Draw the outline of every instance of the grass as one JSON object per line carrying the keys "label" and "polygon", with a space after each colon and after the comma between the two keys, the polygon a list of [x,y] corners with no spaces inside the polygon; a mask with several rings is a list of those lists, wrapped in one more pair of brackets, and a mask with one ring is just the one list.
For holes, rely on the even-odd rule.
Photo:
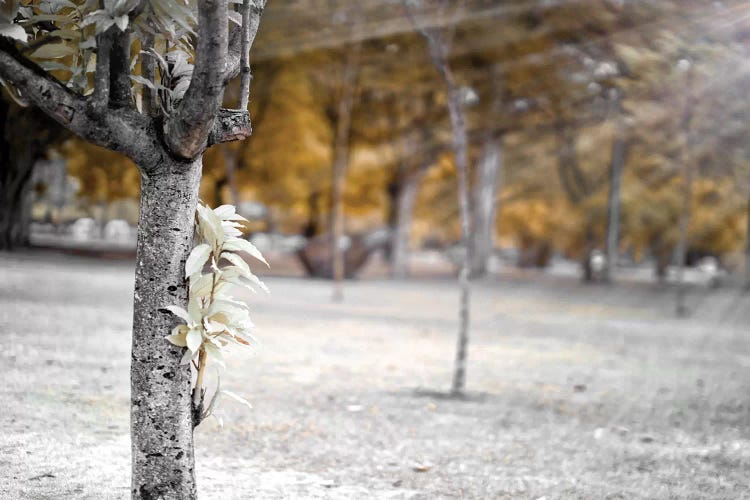
{"label": "grass", "polygon": [[[255,408],[251,411],[226,399],[222,404],[224,428],[211,419],[196,431],[197,471],[201,498],[478,498],[750,498],[747,476],[750,465],[750,334],[750,296],[739,296],[737,290],[691,290],[689,320],[674,319],[672,290],[641,284],[587,287],[572,280],[504,275],[474,285],[467,398],[447,398],[455,345],[457,288],[450,280],[433,279],[397,283],[379,279],[347,283],[344,304],[331,303],[329,282],[268,277],[272,295],[247,297],[253,308],[260,347],[231,356],[221,385],[248,398]],[[0,360],[3,376],[0,445],[0,498],[48,498],[117,499],[129,497],[129,358],[133,270],[131,265],[45,253],[0,256]]]}

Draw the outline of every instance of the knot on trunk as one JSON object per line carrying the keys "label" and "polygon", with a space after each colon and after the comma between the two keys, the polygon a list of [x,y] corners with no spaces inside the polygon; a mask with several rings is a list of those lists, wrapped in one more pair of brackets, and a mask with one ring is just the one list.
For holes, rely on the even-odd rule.
{"label": "knot on trunk", "polygon": [[222,108],[216,117],[208,139],[208,146],[223,143],[241,140],[248,138],[252,134],[252,129],[250,121],[249,112],[245,110],[226,109]]}

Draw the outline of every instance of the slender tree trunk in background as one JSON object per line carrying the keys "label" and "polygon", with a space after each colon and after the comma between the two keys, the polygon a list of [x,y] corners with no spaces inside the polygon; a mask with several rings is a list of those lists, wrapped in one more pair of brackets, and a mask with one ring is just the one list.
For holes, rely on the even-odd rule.
{"label": "slender tree trunk in background", "polygon": [[459,326],[452,391],[455,395],[463,393],[465,385],[469,334],[471,243],[471,217],[469,203],[468,182],[467,147],[467,134],[461,97],[447,63],[443,59],[443,68],[442,73],[448,89],[448,101],[449,113],[453,131],[455,161],[458,177],[458,196],[464,252],[462,264],[459,276],[460,289]]}
{"label": "slender tree trunk in background", "polygon": [[12,250],[30,245],[31,208],[32,204],[32,183],[34,167],[36,163],[43,155],[47,147],[62,137],[62,129],[52,122],[42,113],[33,109],[22,109],[0,98],[0,250]]}
{"label": "slender tree trunk in background", "polygon": [[[459,327],[453,379],[451,392],[455,395],[461,395],[464,391],[466,375],[468,342],[469,338],[470,301],[471,233],[471,210],[469,198],[468,165],[467,153],[468,143],[462,96],[448,62],[448,55],[450,42],[445,33],[437,29],[424,28],[420,26],[409,3],[404,1],[406,12],[413,25],[426,40],[431,61],[444,82],[447,96],[447,105],[453,136],[453,151],[458,180],[458,200],[461,228],[461,242],[464,250],[459,277],[460,292],[459,315]],[[440,4],[444,11],[450,6],[450,2],[446,0]]]}
{"label": "slender tree trunk in background", "polygon": [[474,279],[487,275],[488,262],[492,254],[494,243],[496,207],[495,199],[498,188],[497,184],[502,166],[502,150],[498,139],[491,138],[486,141],[482,155],[477,166],[472,193],[473,233],[471,275]]}
{"label": "slender tree trunk in background", "polygon": [[29,154],[24,154],[21,159],[11,153],[1,175],[2,185],[0,189],[0,250],[11,250],[29,245],[31,214],[31,185],[34,163]]}
{"label": "slender tree trunk in background", "polygon": [[230,193],[230,198],[229,203],[238,207],[240,200],[239,195],[239,191],[236,176],[236,172],[238,160],[238,152],[229,147],[224,147],[222,152],[224,157],[225,172],[227,177],[227,182]]}
{"label": "slender tree trunk in background", "polygon": [[158,173],[142,176],[141,198],[137,248],[131,371],[132,499],[188,500],[196,498],[193,444],[193,422],[191,400],[191,372],[189,364],[180,365],[183,349],[163,340],[180,321],[164,307],[171,305],[186,306],[188,294],[184,272],[185,261],[193,244],[194,221],[201,175],[201,158],[188,162],[164,160],[173,164],[161,166]]}
{"label": "slender tree trunk in background", "polygon": [[[591,195],[591,188],[578,162],[576,137],[563,123],[557,123],[555,127],[555,134],[557,142],[557,170],[561,185],[569,201],[573,205],[578,206]],[[581,278],[584,283],[593,283],[594,275],[591,259],[596,243],[590,214],[584,213],[583,232],[584,246],[581,258]]]}
{"label": "slender tree trunk in background", "polygon": [[745,249],[745,289],[750,291],[750,197],[749,195],[747,205],[747,223]]}
{"label": "slender tree trunk in background", "polygon": [[591,222],[587,217],[585,222],[584,237],[584,249],[581,262],[582,276],[582,281],[585,283],[592,283],[594,280],[594,272],[592,264],[592,257],[595,246],[595,240],[592,227],[591,226]]}
{"label": "slender tree trunk in background", "polygon": [[610,167],[610,177],[608,197],[608,213],[606,247],[606,257],[604,275],[605,281],[612,281],[619,254],[619,243],[621,208],[621,192],[622,174],[625,162],[626,150],[626,140],[619,102],[616,111],[618,113]]}
{"label": "slender tree trunk in background", "polygon": [[396,218],[391,237],[392,278],[401,279],[408,277],[409,271],[409,259],[410,251],[409,247],[411,230],[413,221],[413,213],[420,181],[423,176],[424,168],[412,175],[406,175],[400,183],[396,198]]}
{"label": "slender tree trunk in background", "polygon": [[[496,195],[499,189],[498,184],[502,174],[502,136],[488,131],[484,140],[483,150],[477,165],[471,196],[471,208],[473,220],[472,237],[471,274],[472,278],[478,278],[486,276],[490,259],[494,250],[495,220],[497,209]],[[504,83],[502,71],[499,65],[494,65],[489,68],[488,78],[492,87],[492,99],[490,110],[492,116],[503,115],[504,89]]]}
{"label": "slender tree trunk in background", "polygon": [[360,44],[356,44],[347,51],[344,67],[341,91],[336,114],[336,124],[333,153],[332,186],[330,221],[331,252],[334,287],[332,299],[340,302],[343,298],[344,260],[344,251],[342,244],[344,229],[343,196],[346,172],[349,159],[349,146],[352,112],[354,103],[356,80],[359,62]]}
{"label": "slender tree trunk in background", "polygon": [[400,168],[397,173],[386,186],[386,195],[388,199],[388,203],[385,223],[389,230],[389,242],[384,248],[384,256],[390,266],[392,278],[393,276],[394,254],[397,237],[396,233],[398,220],[398,200],[400,195],[403,172]]}
{"label": "slender tree trunk in background", "polygon": [[692,67],[688,68],[685,104],[682,120],[682,128],[684,144],[682,150],[681,158],[683,174],[682,206],[679,223],[679,238],[676,251],[677,265],[676,315],[681,318],[687,315],[686,299],[685,268],[687,264],[688,236],[691,214],[693,175],[691,152],[691,125],[693,113],[694,100],[692,96],[692,84],[693,72]]}

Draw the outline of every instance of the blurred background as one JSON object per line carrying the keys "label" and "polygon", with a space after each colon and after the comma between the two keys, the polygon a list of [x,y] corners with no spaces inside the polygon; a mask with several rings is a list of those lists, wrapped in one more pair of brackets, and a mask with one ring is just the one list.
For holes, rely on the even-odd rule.
{"label": "blurred background", "polygon": [[[750,167],[747,141],[748,15],[742,2],[589,0],[500,2],[469,0],[424,10],[420,23],[449,32],[448,56],[466,111],[476,276],[506,267],[568,270],[592,281],[591,256],[599,251],[630,275],[664,282],[685,251],[690,268],[704,261],[714,272],[741,280],[745,270]],[[341,178],[347,274],[352,277],[367,270],[401,277],[425,270],[422,262],[455,262],[460,234],[455,171],[445,85],[431,63],[426,46],[399,3],[298,1],[269,4],[253,54],[252,140],[211,149],[206,157],[200,197],[211,206],[232,202],[254,222],[254,239],[268,252],[289,257],[281,270],[315,276],[331,274],[324,266],[332,208],[334,179]],[[34,246],[79,247],[84,240],[104,248],[133,249],[138,212],[139,175],[130,161],[62,134],[52,123],[5,100],[4,106],[2,247]],[[679,248],[681,219],[686,218],[686,249]],[[344,157],[344,169],[333,168],[337,154]],[[227,102],[237,101],[230,89]]]}
{"label": "blurred background", "polygon": [[[232,357],[222,383],[254,402],[254,411],[227,405],[224,430],[209,421],[197,430],[201,493],[217,498],[746,498],[749,463],[750,271],[750,4],[745,1],[669,0],[474,0],[408,3],[417,11],[410,19],[401,1],[270,0],[251,57],[253,72],[250,109],[254,132],[250,140],[210,148],[205,157],[200,197],[209,205],[234,204],[251,222],[250,238],[269,259],[271,270],[258,269],[273,295],[249,297],[261,342],[256,354]],[[129,335],[140,177],[129,160],[66,135],[34,110],[20,108],[6,95],[0,103],[0,250],[0,295],[0,357],[6,370],[0,396],[11,403],[0,444],[18,455],[4,464],[20,498],[67,492],[68,497],[97,498],[98,484],[127,496]],[[467,391],[463,398],[448,397],[458,319],[457,275],[467,244],[471,249],[472,301]],[[452,96],[465,114],[470,237],[462,242],[454,147],[457,137],[448,112]],[[345,267],[342,303],[332,303],[332,230],[340,224]],[[416,26],[438,41],[445,57],[441,68]],[[229,87],[226,104],[237,103],[238,88]],[[448,92],[447,67],[456,92]]]}

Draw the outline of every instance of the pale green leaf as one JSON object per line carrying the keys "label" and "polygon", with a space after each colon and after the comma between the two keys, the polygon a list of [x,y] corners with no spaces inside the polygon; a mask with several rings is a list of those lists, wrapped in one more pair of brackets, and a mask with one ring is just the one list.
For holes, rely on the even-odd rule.
{"label": "pale green leaf", "polygon": [[223,367],[225,366],[223,354],[221,352],[218,347],[211,343],[205,343],[204,345],[205,351],[207,355],[209,360]]}
{"label": "pale green leaf", "polygon": [[236,211],[235,207],[233,205],[225,204],[213,209],[214,213],[223,220],[229,220],[229,218],[235,215]]}
{"label": "pale green leaf", "polygon": [[250,409],[253,409],[252,405],[245,399],[242,397],[230,391],[226,390],[222,390],[221,393],[226,396],[246,406]]}
{"label": "pale green leaf", "polygon": [[186,338],[186,333],[179,333],[177,334],[173,334],[165,337],[168,341],[177,346],[182,347],[187,347]]}
{"label": "pale green leaf", "polygon": [[187,311],[183,308],[179,306],[175,305],[171,305],[164,308],[188,323],[190,323],[190,318]]}
{"label": "pale green leaf", "polygon": [[209,296],[213,287],[214,274],[212,273],[202,275],[196,279],[191,278],[190,291],[191,296],[203,298]]}
{"label": "pale green leaf", "polygon": [[30,55],[33,57],[47,59],[53,59],[65,57],[77,53],[76,49],[70,46],[60,43],[53,44],[49,44],[41,46]]}
{"label": "pale green leaf", "polygon": [[270,267],[265,259],[255,245],[244,239],[231,239],[233,240],[226,241],[223,246],[223,250],[238,252],[245,252]]}
{"label": "pale green leaf", "polygon": [[187,364],[196,357],[196,353],[193,353],[190,349],[186,350],[181,359],[180,364]]}
{"label": "pale green leaf", "polygon": [[199,349],[202,343],[202,334],[200,330],[195,328],[192,328],[187,332],[186,337],[186,345],[189,350],[194,353],[198,352]]}
{"label": "pale green leaf", "polygon": [[187,312],[190,320],[187,324],[194,325],[200,324],[202,316],[202,310],[197,297],[191,294],[189,298]]}
{"label": "pale green leaf", "polygon": [[213,246],[220,246],[224,241],[224,235],[221,223],[221,219],[209,208],[202,205],[198,205],[198,224],[201,234],[207,242]]}
{"label": "pale green leaf", "polygon": [[207,244],[200,244],[193,248],[185,264],[185,276],[188,277],[202,270],[210,255],[212,250],[211,246]]}

